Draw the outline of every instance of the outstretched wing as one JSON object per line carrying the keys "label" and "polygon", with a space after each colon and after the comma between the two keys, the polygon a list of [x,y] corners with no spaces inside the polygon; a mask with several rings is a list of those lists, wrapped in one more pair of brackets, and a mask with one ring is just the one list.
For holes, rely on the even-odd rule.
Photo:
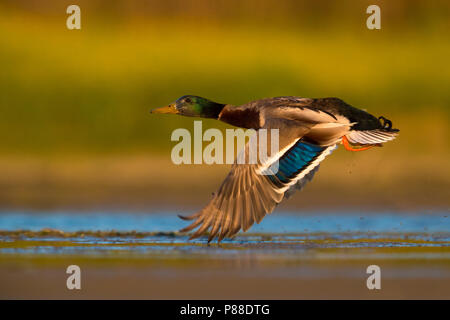
{"label": "outstretched wing", "polygon": [[[188,220],[194,220],[192,224],[179,231],[186,232],[199,228],[192,234],[191,239],[198,237],[209,231],[208,242],[217,236],[219,242],[225,237],[231,237],[241,230],[246,231],[255,223],[259,223],[267,213],[272,212],[275,206],[282,201],[287,191],[310,180],[315,172],[318,165],[337,145],[323,147],[309,143],[296,136],[290,139],[289,143],[285,141],[282,150],[272,157],[266,163],[250,164],[240,164],[236,162],[216,193],[206,207],[194,215],[180,218]],[[238,158],[249,153],[250,143],[248,143]]]}

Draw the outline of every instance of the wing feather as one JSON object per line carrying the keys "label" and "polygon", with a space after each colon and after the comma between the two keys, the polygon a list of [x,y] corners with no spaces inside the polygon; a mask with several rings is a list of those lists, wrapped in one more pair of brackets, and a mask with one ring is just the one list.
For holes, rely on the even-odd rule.
{"label": "wing feather", "polygon": [[[335,146],[322,147],[305,142],[296,138],[294,144],[277,158],[271,161],[280,161],[277,173],[266,170],[273,170],[274,163],[264,170],[262,164],[234,164],[230,172],[209,204],[198,214],[194,216],[194,222],[181,231],[189,231],[198,228],[190,238],[197,238],[209,230],[208,242],[217,237],[219,242],[226,237],[232,237],[241,230],[246,231],[255,223],[259,223],[265,215],[273,211],[276,205],[283,200],[285,192],[292,186],[300,182],[304,184],[301,179],[309,180],[318,164],[328,155]],[[248,145],[242,152],[248,152]],[[267,175],[261,174],[265,170]]]}

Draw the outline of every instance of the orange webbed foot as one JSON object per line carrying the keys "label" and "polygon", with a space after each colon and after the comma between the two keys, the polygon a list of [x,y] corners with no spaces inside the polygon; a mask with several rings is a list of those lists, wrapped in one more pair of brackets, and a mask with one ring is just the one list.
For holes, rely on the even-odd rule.
{"label": "orange webbed foot", "polygon": [[373,147],[375,145],[364,146],[366,147],[355,148],[351,146],[346,136],[343,136],[342,138],[342,142],[346,150],[355,152],[358,151],[364,151],[369,149]]}

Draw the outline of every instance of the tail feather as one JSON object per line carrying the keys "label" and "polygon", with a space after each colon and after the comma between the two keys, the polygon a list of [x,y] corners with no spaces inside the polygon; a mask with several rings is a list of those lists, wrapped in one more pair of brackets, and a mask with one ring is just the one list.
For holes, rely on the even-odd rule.
{"label": "tail feather", "polygon": [[346,136],[349,141],[354,144],[375,144],[384,143],[395,139],[398,135],[398,130],[375,129],[377,130],[366,130],[362,131],[356,130],[351,130]]}

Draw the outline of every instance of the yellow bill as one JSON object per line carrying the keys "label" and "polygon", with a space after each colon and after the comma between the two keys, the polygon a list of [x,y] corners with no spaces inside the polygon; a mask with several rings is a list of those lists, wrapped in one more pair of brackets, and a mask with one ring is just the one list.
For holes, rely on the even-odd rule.
{"label": "yellow bill", "polygon": [[170,104],[170,105],[155,109],[151,110],[151,113],[168,114],[177,114],[179,113],[175,106],[175,104]]}

